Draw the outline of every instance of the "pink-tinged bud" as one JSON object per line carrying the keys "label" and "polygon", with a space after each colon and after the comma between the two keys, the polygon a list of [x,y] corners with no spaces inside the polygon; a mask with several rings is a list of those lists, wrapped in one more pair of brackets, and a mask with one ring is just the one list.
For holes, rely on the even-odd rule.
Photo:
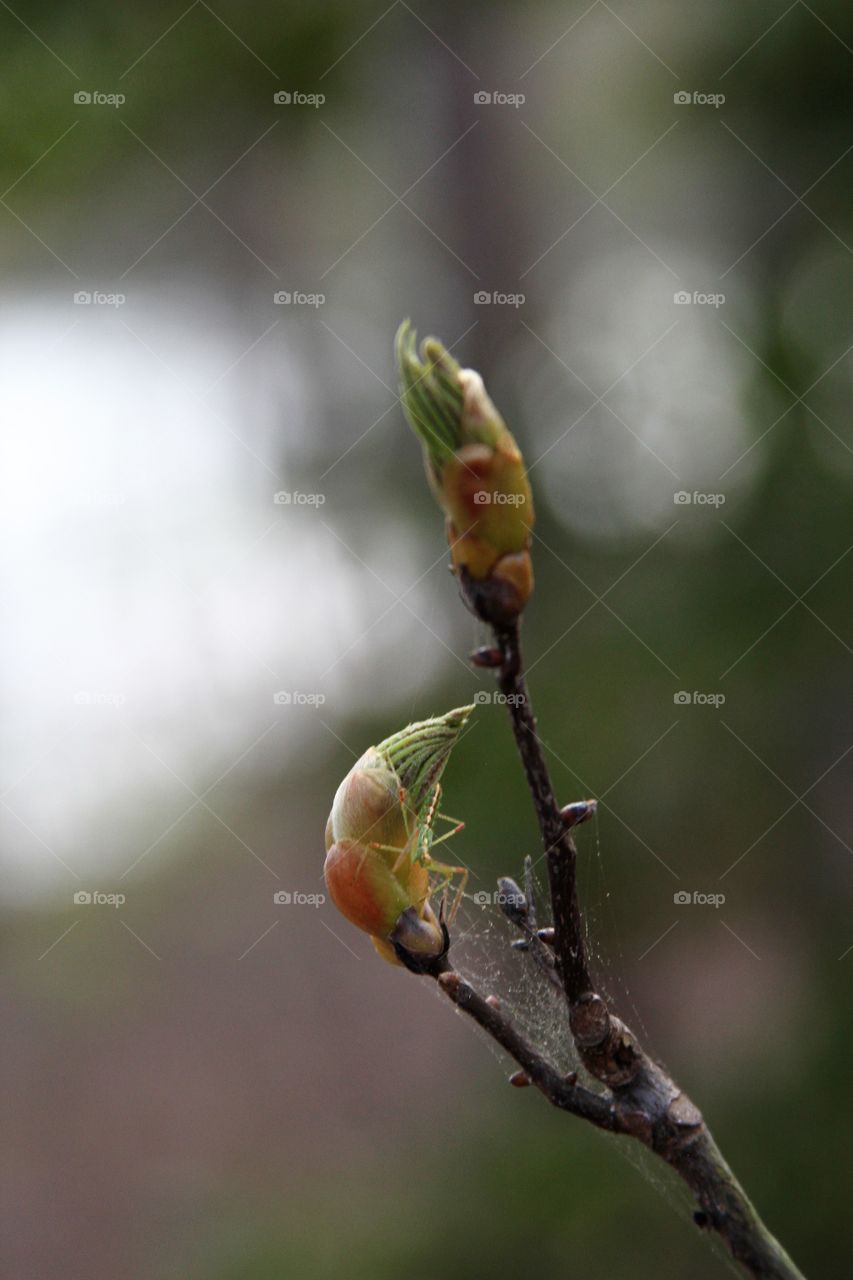
{"label": "pink-tinged bud", "polygon": [[370,748],[356,763],[339,787],[334,798],[329,823],[333,840],[349,839],[360,841],[368,839],[376,844],[403,847],[407,838],[407,819],[401,800],[401,787],[399,779],[374,748]]}
{"label": "pink-tinged bud", "polygon": [[403,406],[407,417],[422,443],[429,482],[445,515],[453,565],[468,606],[487,623],[504,624],[518,617],[533,589],[532,563],[529,550],[534,519],[532,495],[523,459],[515,440],[486,391],[479,373],[461,368],[437,339],[426,339],[418,352],[416,336],[407,321],[398,330],[396,345]]}
{"label": "pink-tinged bud", "polygon": [[389,866],[387,856],[349,839],[333,844],[327,855],[324,869],[325,879],[331,898],[341,913],[359,928],[373,936],[389,938],[402,915],[414,904],[424,907],[428,891],[428,874],[425,868],[407,859],[396,875]]}
{"label": "pink-tinged bud", "polygon": [[468,706],[410,726],[364,752],[339,786],[325,830],[326,856],[324,872],[330,897],[343,915],[359,928],[370,934],[380,955],[397,964],[396,944],[416,957],[439,956],[446,947],[445,933],[429,901],[429,848],[438,780],[472,708]]}
{"label": "pink-tinged bud", "polygon": [[584,801],[573,802],[562,807],[560,812],[566,827],[571,828],[591,819],[597,813],[597,800],[591,799]]}

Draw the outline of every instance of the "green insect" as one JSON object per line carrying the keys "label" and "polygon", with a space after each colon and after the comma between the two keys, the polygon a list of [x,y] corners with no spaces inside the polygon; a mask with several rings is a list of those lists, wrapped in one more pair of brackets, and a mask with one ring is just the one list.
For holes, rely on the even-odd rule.
{"label": "green insect", "polygon": [[[467,885],[468,868],[436,859],[433,851],[463,829],[464,823],[440,812],[441,773],[472,709],[464,706],[442,716],[410,725],[363,753],[337,790],[326,829],[325,879],[332,899],[345,917],[369,934],[381,956],[399,964],[399,952],[437,957],[447,945],[447,928],[454,921]],[[438,913],[431,907],[431,895],[441,896]],[[438,823],[448,824],[449,829],[436,834]]]}
{"label": "green insect", "polygon": [[[401,785],[398,791],[406,839],[402,847],[387,845],[373,841],[369,842],[369,848],[398,855],[391,869],[396,876],[407,860],[425,869],[430,877],[430,892],[441,896],[440,919],[444,919],[449,927],[453,924],[464,894],[470,871],[466,866],[449,864],[438,861],[431,855],[433,849],[461,832],[466,823],[438,811],[442,790],[440,782],[436,782],[419,812],[412,813],[405,788]],[[451,828],[438,837],[435,833],[435,823],[439,820],[451,824]],[[457,876],[458,880],[449,912],[447,908],[447,900],[450,887]]]}

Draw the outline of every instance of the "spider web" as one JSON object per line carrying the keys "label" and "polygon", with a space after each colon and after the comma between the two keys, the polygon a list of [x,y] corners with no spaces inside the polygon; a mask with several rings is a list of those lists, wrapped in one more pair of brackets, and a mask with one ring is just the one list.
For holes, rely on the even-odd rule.
{"label": "spider web", "polygon": [[[564,996],[548,980],[531,955],[510,945],[523,934],[507,919],[490,890],[487,903],[482,901],[483,893],[467,892],[461,901],[451,934],[451,960],[455,969],[483,996],[494,996],[525,1038],[561,1073],[577,1072],[579,1081],[598,1093],[602,1086],[584,1069],[570,1033]],[[578,833],[578,887],[587,954],[597,987],[613,1011],[627,1021],[643,1044],[647,1039],[643,1022],[625,978],[626,964],[616,928],[603,852],[598,815]],[[689,1231],[695,1201],[678,1175],[643,1146],[630,1138],[603,1133],[604,1139],[640,1172]],[[550,925],[548,888],[544,861],[540,856],[533,875],[538,926]],[[727,1264],[734,1275],[741,1273],[714,1233],[705,1235],[716,1255]],[[506,1053],[484,1032],[480,1037],[504,1067],[511,1061]],[[522,858],[518,866],[503,869],[523,884]]]}

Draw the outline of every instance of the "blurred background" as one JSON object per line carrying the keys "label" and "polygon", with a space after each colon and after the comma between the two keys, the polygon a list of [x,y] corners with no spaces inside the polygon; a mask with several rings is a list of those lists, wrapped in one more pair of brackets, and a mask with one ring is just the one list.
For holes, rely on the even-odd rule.
{"label": "blurred background", "polygon": [[[600,817],[579,839],[596,970],[620,1009],[699,1104],[761,1211],[809,1277],[847,1275],[850,1112],[837,1102],[850,1051],[853,695],[850,172],[851,12],[838,0],[683,6],[664,3],[275,3],[259,0],[60,7],[37,1],[0,9],[2,532],[2,964],[3,1274],[22,1280],[108,1276],[118,1280],[552,1275],[710,1280],[725,1268],[668,1186],[658,1196],[620,1146],[505,1084],[507,1069],[429,986],[385,965],[322,895],[323,829],[335,786],[364,748],[400,726],[491,691],[464,655],[487,638],[455,597],[440,520],[398,402],[391,339],[403,315],[481,371],[526,453],[537,502],[536,592],[524,622],[531,687],[561,798],[600,797]],[[536,826],[501,708],[484,702],[446,774],[446,808],[468,822],[451,851],[471,867],[471,895],[537,852]],[[469,962],[485,986],[519,983],[489,908],[467,902],[461,925],[480,941]]]}

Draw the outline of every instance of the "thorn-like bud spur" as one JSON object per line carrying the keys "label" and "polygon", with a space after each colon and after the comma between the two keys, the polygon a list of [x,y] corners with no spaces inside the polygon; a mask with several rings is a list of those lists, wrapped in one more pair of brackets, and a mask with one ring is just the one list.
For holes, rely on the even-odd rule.
{"label": "thorn-like bud spur", "polygon": [[525,923],[529,914],[529,905],[525,895],[515,880],[509,877],[500,877],[497,882],[499,893],[498,901],[505,916],[514,924],[521,925]]}
{"label": "thorn-like bud spur", "polygon": [[447,949],[446,931],[429,901],[429,848],[436,805],[437,786],[452,750],[473,708],[469,706],[411,725],[365,751],[338,787],[326,827],[326,856],[324,874],[331,899],[345,917],[370,935],[379,954],[393,963],[398,963],[397,947],[417,957],[439,956]]}
{"label": "thorn-like bud spur", "polygon": [[562,807],[560,813],[566,827],[570,828],[581,824],[592,818],[597,811],[597,801],[593,799],[584,801],[573,802]]}
{"label": "thorn-like bud spur", "polygon": [[481,668],[494,669],[500,667],[503,663],[504,659],[501,650],[495,647],[483,646],[473,651],[469,656],[469,660],[473,666]]}
{"label": "thorn-like bud spur", "polygon": [[[536,930],[536,937],[547,946],[553,948],[555,943],[555,933],[554,928],[549,926],[541,928]],[[512,949],[525,952],[530,949],[530,942],[526,937],[512,941],[510,945]]]}
{"label": "thorn-like bud spur", "polygon": [[446,518],[452,562],[467,604],[485,623],[508,624],[520,615],[533,589],[532,563],[529,550],[534,517],[531,491],[522,456],[514,439],[486,391],[479,373],[461,368],[437,339],[426,338],[418,352],[416,333],[406,320],[397,332],[396,347],[402,402],[407,418],[422,443],[428,479]]}

